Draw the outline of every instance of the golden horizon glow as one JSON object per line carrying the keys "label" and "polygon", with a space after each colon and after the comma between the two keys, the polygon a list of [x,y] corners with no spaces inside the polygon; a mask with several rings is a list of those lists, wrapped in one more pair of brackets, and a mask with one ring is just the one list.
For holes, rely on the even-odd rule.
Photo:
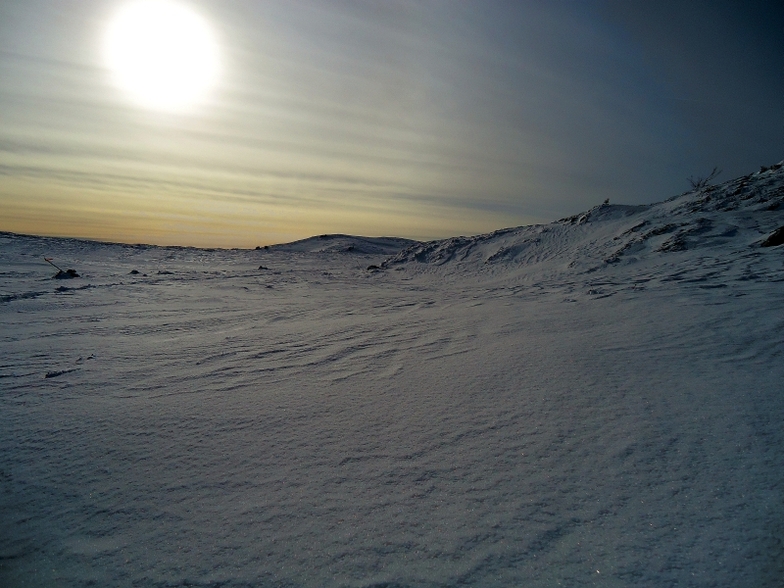
{"label": "golden horizon glow", "polygon": [[200,102],[216,81],[218,73],[218,50],[216,41],[207,21],[185,5],[167,0],[138,0],[125,5],[115,14],[108,27],[104,41],[104,59],[112,73],[115,84],[126,93],[138,104],[155,110],[172,111],[186,110]]}
{"label": "golden horizon glow", "polygon": [[[152,190],[145,194],[134,188],[105,190],[65,184],[52,184],[36,178],[14,178],[0,185],[0,204],[4,213],[0,221],[0,231],[32,235],[76,238],[118,243],[252,249],[257,246],[285,243],[317,235],[338,233],[374,237],[400,237],[425,241],[449,236],[486,233],[511,224],[504,215],[475,210],[469,215],[458,209],[440,209],[436,206],[419,204],[406,211],[395,211],[391,207],[381,211],[372,209],[352,210],[348,201],[339,206],[326,202],[314,202],[312,206],[302,207],[295,201],[271,209],[263,205],[255,206],[240,202],[221,201],[219,205],[208,195],[196,196],[185,190],[163,193]],[[532,224],[545,219],[523,218],[512,224]],[[13,194],[26,194],[24,199],[15,198]]]}

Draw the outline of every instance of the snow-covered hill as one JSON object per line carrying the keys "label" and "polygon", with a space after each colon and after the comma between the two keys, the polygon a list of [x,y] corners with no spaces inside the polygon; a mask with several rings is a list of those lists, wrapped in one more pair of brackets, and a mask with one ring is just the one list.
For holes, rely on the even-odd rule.
{"label": "snow-covered hill", "polygon": [[[334,236],[253,251],[137,246],[0,234],[0,586],[427,587],[475,586],[774,587],[784,578],[784,394],[784,245],[778,245],[784,220],[784,169],[780,166],[649,206],[604,205],[560,222],[427,243]],[[80,277],[56,280],[43,256]]]}
{"label": "snow-covered hill", "polygon": [[336,234],[331,235],[322,235],[284,244],[275,245],[263,248],[272,251],[310,253],[340,253],[393,255],[416,242],[407,239],[392,237],[364,237]]}

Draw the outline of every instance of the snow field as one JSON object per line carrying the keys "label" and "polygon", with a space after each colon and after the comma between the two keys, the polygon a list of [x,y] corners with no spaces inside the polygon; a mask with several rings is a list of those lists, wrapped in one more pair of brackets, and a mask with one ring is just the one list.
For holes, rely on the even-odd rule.
{"label": "snow field", "polygon": [[[781,212],[692,209],[702,194],[652,207],[597,207],[586,219],[431,244],[417,244],[385,263],[381,253],[345,252],[343,240],[318,253],[302,243],[288,250],[230,251],[137,247],[0,235],[0,583],[4,586],[619,586],[777,586],[784,575],[783,441],[784,263],[779,249],[752,246],[782,222]],[[77,280],[53,280],[40,258],[54,249],[83,275]]]}

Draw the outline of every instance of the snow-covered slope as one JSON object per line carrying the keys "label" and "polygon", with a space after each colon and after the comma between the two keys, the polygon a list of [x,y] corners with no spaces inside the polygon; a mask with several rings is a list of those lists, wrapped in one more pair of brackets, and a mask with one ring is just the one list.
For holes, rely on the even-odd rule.
{"label": "snow-covered slope", "polygon": [[[405,250],[340,251],[358,238],[340,237],[254,251],[114,245],[0,234],[0,586],[443,587],[459,586],[774,587],[784,578],[784,395],[784,245],[761,246],[783,225],[781,165],[760,173],[647,207],[603,206],[553,224],[504,230],[488,235],[412,245]],[[44,256],[81,277],[56,281]]]}
{"label": "snow-covered slope", "polygon": [[650,206],[601,205],[581,214],[549,224],[506,229],[474,237],[461,237],[412,245],[383,263],[389,268],[414,262],[435,266],[446,266],[448,273],[469,273],[483,278],[501,274],[504,280],[548,280],[571,284],[582,279],[589,286],[593,281],[592,274],[607,280],[625,280],[633,276],[636,283],[666,280],[705,280],[716,286],[727,280],[780,278],[780,253],[766,249],[766,241],[784,226],[784,168],[781,163],[755,173],[715,186],[708,186]]}

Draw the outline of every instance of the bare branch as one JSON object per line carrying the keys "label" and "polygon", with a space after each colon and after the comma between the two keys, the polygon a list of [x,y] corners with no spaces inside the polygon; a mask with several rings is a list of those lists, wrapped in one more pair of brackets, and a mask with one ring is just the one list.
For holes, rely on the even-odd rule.
{"label": "bare branch", "polygon": [[699,190],[705,188],[711,184],[712,180],[723,172],[718,167],[714,167],[710,174],[706,176],[689,177],[688,180],[693,190]]}

